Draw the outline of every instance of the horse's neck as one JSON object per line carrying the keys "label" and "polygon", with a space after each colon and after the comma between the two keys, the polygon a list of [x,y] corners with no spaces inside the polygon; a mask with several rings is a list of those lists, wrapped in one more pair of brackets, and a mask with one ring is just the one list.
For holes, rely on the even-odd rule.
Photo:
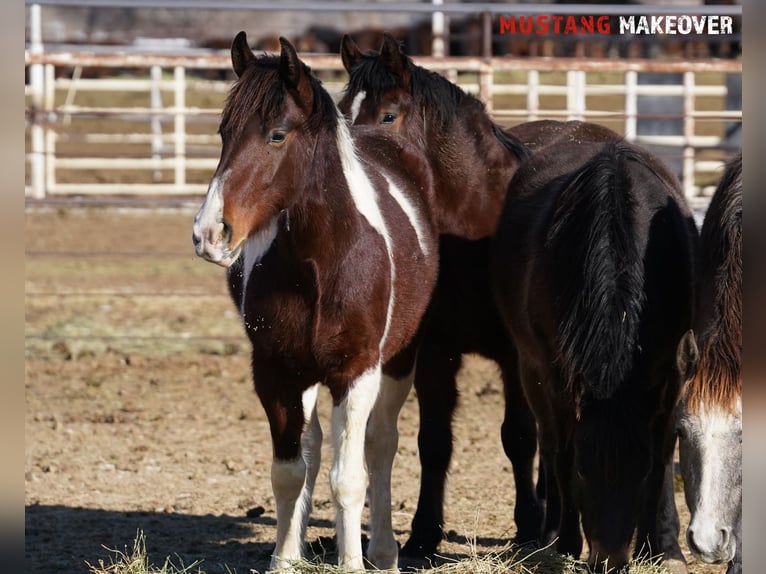
{"label": "horse's neck", "polygon": [[492,122],[486,115],[473,112],[470,116],[460,117],[454,121],[454,126],[438,129],[427,125],[425,131],[426,152],[433,170],[437,201],[443,206],[436,219],[441,220],[441,231],[472,239],[476,239],[492,235],[503,204],[508,184],[519,163],[515,155],[495,135]]}

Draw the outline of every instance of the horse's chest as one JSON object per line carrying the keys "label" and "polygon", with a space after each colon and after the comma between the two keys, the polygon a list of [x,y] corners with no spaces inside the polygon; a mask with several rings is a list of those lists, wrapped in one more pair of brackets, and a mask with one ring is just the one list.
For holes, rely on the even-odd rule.
{"label": "horse's chest", "polygon": [[244,282],[239,302],[243,326],[254,347],[255,352],[264,352],[270,355],[279,353],[299,357],[306,356],[311,345],[312,331],[318,294],[310,264],[300,262],[295,264],[276,264],[267,259],[263,263],[255,265]]}

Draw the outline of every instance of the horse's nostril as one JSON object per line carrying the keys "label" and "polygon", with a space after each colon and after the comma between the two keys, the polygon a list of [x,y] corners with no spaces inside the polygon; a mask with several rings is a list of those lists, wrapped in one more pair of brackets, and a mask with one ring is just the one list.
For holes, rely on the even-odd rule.
{"label": "horse's nostril", "polygon": [[725,527],[720,529],[721,542],[719,547],[724,548],[728,546],[730,538],[731,532],[729,528]]}
{"label": "horse's nostril", "polygon": [[223,228],[221,232],[221,239],[223,243],[227,244],[230,242],[233,232],[231,225],[227,221],[222,221]]}
{"label": "horse's nostril", "polygon": [[194,231],[193,233],[192,236],[193,245],[196,247],[200,244],[201,240]]}

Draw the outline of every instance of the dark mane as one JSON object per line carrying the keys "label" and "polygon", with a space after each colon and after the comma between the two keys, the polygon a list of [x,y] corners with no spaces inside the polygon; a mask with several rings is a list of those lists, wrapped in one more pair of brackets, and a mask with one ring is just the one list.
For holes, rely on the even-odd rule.
{"label": "dark mane", "polygon": [[[420,110],[441,128],[446,129],[466,112],[487,115],[485,105],[478,99],[437,73],[416,65],[409,57],[403,57],[411,77],[411,95]],[[398,78],[388,70],[377,52],[370,51],[364,54],[354,68],[345,91],[350,94],[365,91],[369,94],[383,94],[398,87]],[[529,158],[530,152],[521,141],[492,122],[493,130],[497,138],[520,159]]]}
{"label": "dark mane", "polygon": [[[222,113],[219,132],[236,138],[244,129],[250,117],[256,112],[264,123],[280,115],[288,88],[279,76],[280,56],[264,55],[253,60],[233,85],[228,95]],[[321,82],[312,73],[309,67],[301,63],[304,72],[309,79],[314,98],[312,110],[307,125],[311,133],[316,133],[321,128],[334,129],[337,125],[337,116],[336,107],[332,99],[321,86]]]}
{"label": "dark mane", "polygon": [[642,258],[632,237],[634,233],[635,203],[633,196],[617,191],[631,187],[627,161],[641,161],[627,144],[613,142],[608,144],[594,157],[560,183],[562,189],[546,243],[553,253],[557,280],[562,289],[562,295],[558,303],[560,362],[570,385],[581,377],[587,391],[600,400],[612,397],[634,364],[634,350],[638,341],[640,318],[645,298],[643,290],[644,274]]}
{"label": "dark mane", "polygon": [[703,405],[714,405],[726,410],[732,410],[742,391],[741,359],[742,343],[742,159],[741,153],[729,162],[708,209],[701,233],[703,297],[698,338],[700,353],[696,376],[688,382],[685,392],[689,410],[697,413]]}

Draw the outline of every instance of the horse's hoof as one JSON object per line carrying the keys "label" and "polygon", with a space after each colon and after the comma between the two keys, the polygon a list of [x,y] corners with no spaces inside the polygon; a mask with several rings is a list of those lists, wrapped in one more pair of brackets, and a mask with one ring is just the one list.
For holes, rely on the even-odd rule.
{"label": "horse's hoof", "polygon": [[439,543],[441,541],[441,537],[434,541],[426,540],[424,538],[412,535],[401,549],[400,555],[418,559],[434,557]]}
{"label": "horse's hoof", "polygon": [[662,566],[666,568],[670,574],[688,574],[688,570],[686,562],[683,560],[675,558],[670,558],[672,559],[667,559],[662,562]]}

